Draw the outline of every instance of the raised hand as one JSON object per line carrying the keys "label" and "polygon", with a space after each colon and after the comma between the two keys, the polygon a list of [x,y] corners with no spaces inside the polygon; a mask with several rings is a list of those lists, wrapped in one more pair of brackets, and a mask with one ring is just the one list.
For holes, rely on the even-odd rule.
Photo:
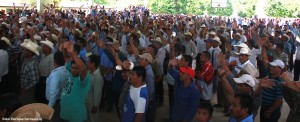
{"label": "raised hand", "polygon": [[73,41],[69,41],[64,43],[64,47],[67,51],[67,52],[71,54],[72,53],[74,52],[74,45]]}
{"label": "raised hand", "polygon": [[272,88],[275,84],[275,80],[273,79],[268,79],[268,77],[264,77],[264,78],[260,80],[260,83],[261,87],[266,88]]}

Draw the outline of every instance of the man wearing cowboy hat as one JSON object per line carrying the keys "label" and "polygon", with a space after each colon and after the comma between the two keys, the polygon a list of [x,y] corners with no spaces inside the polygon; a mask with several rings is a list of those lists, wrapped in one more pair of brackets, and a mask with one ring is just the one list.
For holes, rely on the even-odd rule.
{"label": "man wearing cowboy hat", "polygon": [[20,73],[21,94],[21,100],[23,100],[23,104],[27,104],[35,102],[34,95],[36,85],[39,81],[38,64],[39,64],[38,59],[39,53],[38,49],[38,45],[33,42],[29,39],[25,39],[23,43],[19,46],[23,47],[23,51],[22,53],[24,57],[21,68]]}
{"label": "man wearing cowboy hat", "polygon": [[183,35],[185,35],[185,41],[183,41],[183,46],[184,44],[186,51],[185,49],[185,54],[187,55],[191,55],[193,58],[194,60],[197,55],[197,51],[195,43],[192,41],[192,37],[193,37],[192,33],[188,32],[187,32]]}
{"label": "man wearing cowboy hat", "polygon": [[43,103],[47,103],[47,101],[45,95],[46,83],[46,79],[50,74],[51,72],[54,68],[54,60],[52,51],[54,47],[52,42],[48,40],[44,41],[39,42],[42,44],[42,53],[41,58],[39,64],[39,80],[40,80],[38,84],[37,85],[36,93],[37,101]]}

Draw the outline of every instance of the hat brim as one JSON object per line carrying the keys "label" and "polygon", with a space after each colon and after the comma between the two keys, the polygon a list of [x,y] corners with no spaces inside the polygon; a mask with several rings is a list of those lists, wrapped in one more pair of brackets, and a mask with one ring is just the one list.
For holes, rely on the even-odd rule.
{"label": "hat brim", "polygon": [[52,45],[45,41],[42,41],[39,43],[44,44],[49,47],[49,48],[54,49],[54,47]]}
{"label": "hat brim", "polygon": [[30,47],[24,43],[23,43],[21,44],[20,45],[20,46],[29,50],[37,55],[39,55],[39,51],[37,50],[35,50]]}
{"label": "hat brim", "polygon": [[245,55],[252,56],[252,54],[250,53],[237,53],[235,54],[239,56],[240,55]]}
{"label": "hat brim", "polygon": [[39,113],[43,119],[50,120],[51,120],[52,117],[54,113],[54,109],[49,106],[45,104],[37,103],[32,103],[34,104],[30,104],[23,106],[15,111],[9,116],[12,117],[16,118],[21,117],[23,117],[21,116],[25,114],[23,113],[26,113],[30,111],[35,111]]}

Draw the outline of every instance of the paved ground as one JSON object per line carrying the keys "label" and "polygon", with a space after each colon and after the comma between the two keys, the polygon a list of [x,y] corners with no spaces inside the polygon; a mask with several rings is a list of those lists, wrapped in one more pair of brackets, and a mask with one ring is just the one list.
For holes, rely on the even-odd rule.
{"label": "paved ground", "polygon": [[[168,104],[168,92],[167,85],[164,81],[164,90],[165,98],[164,105],[161,107],[157,108],[156,117],[156,122],[168,122],[164,120],[167,119],[169,115]],[[119,122],[119,120],[117,116],[115,108],[114,109],[111,113],[104,112],[104,110],[101,110],[101,122]],[[229,117],[224,116],[223,112],[222,114],[223,109],[221,108],[214,108],[214,110],[212,122],[228,122]],[[285,122],[290,109],[289,110],[289,106],[284,101],[281,111],[281,116],[279,122]],[[216,94],[214,94],[212,98],[212,104],[216,104],[217,103]],[[256,116],[255,122],[259,122],[259,113],[257,117]],[[290,77],[292,77],[292,73],[290,73]],[[193,121],[194,122],[196,122],[195,117]]]}

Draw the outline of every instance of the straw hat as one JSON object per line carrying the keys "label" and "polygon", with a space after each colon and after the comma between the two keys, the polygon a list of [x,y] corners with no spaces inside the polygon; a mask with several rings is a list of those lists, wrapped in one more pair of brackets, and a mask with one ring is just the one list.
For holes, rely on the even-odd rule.
{"label": "straw hat", "polygon": [[235,53],[238,55],[242,55],[242,54],[250,56],[252,55],[249,50],[245,48],[241,48],[239,53]]}
{"label": "straw hat", "polygon": [[25,48],[31,51],[37,55],[39,55],[38,46],[38,45],[33,42],[29,39],[25,39],[23,43],[21,44],[20,45],[20,46]]}
{"label": "straw hat", "polygon": [[54,34],[51,35],[51,36],[54,41],[55,39],[56,43],[58,41],[58,37]]}
{"label": "straw hat", "polygon": [[8,38],[4,37],[2,37],[1,40],[5,41],[8,46],[11,47],[12,46],[10,40]]}
{"label": "straw hat", "polygon": [[54,112],[54,109],[49,106],[45,104],[39,103],[32,103],[34,104],[30,104],[23,106],[12,113],[10,117],[13,118],[36,118],[37,114],[36,116],[36,112],[42,119],[51,120],[52,117]]}
{"label": "straw hat", "polygon": [[34,39],[40,41],[42,40],[41,36],[35,35],[34,34]]}
{"label": "straw hat", "polygon": [[53,50],[54,49],[54,45],[51,41],[47,40],[46,41],[42,41],[39,43],[43,44],[47,46]]}

